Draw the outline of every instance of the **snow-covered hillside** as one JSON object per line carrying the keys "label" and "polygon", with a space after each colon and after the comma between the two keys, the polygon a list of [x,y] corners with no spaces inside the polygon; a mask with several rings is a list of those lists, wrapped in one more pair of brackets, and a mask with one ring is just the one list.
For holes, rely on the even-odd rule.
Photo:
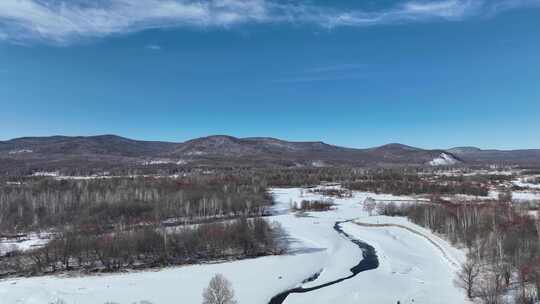
{"label": "snow-covered hillside", "polygon": [[61,298],[69,304],[100,304],[109,301],[123,303],[147,300],[155,304],[201,303],[201,292],[214,274],[221,273],[230,279],[235,289],[239,304],[266,304],[274,296],[283,291],[298,286],[302,281],[316,273],[322,272],[314,282],[306,283],[305,287],[320,285],[349,275],[351,267],[357,264],[362,258],[362,251],[348,239],[337,233],[333,228],[336,221],[355,219],[359,222],[379,224],[388,223],[406,226],[421,232],[425,237],[397,227],[364,227],[351,222],[342,224],[343,230],[348,234],[375,247],[380,263],[377,269],[363,272],[351,279],[313,292],[289,295],[284,303],[290,304],[301,303],[321,304],[334,303],[346,304],[369,303],[373,304],[400,303],[466,303],[463,293],[452,283],[457,263],[463,259],[463,253],[435,236],[430,232],[403,219],[378,216],[369,217],[363,209],[363,202],[369,197],[380,200],[406,200],[411,198],[369,193],[354,192],[351,198],[333,198],[337,208],[331,211],[312,213],[302,216],[289,213],[290,204],[303,200],[325,199],[322,195],[312,193],[305,189],[271,189],[277,203],[275,207],[276,215],[270,219],[279,222],[289,234],[292,241],[290,254],[286,255],[231,262],[170,268],[162,270],[68,278],[64,276],[11,279],[0,281],[0,298],[3,304],[42,304]]}

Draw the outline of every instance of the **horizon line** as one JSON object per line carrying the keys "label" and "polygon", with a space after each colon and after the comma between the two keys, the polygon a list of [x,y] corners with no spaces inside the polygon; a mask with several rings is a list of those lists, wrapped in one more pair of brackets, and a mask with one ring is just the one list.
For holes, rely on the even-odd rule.
{"label": "horizon line", "polygon": [[201,136],[191,137],[182,141],[150,139],[142,139],[124,136],[112,133],[98,133],[100,134],[68,135],[58,134],[34,136],[23,136],[8,138],[0,137],[0,143],[28,138],[50,138],[55,137],[78,138],[87,138],[96,137],[113,136],[135,141],[150,142],[158,142],[174,144],[182,144],[188,141],[198,139],[221,136],[226,137],[230,137],[238,139],[264,138],[296,143],[319,142],[329,145],[343,148],[358,149],[360,150],[365,149],[372,149],[396,144],[424,150],[439,150],[446,151],[457,148],[474,148],[486,151],[492,150],[501,151],[535,150],[540,150],[540,148],[514,148],[508,149],[494,148],[490,147],[488,148],[475,145],[457,145],[444,148],[437,148],[405,144],[405,143],[397,141],[390,141],[386,143],[370,146],[357,147],[359,146],[340,145],[331,143],[324,140],[296,140],[288,139],[272,136],[247,136],[243,137],[226,134],[212,134]]}

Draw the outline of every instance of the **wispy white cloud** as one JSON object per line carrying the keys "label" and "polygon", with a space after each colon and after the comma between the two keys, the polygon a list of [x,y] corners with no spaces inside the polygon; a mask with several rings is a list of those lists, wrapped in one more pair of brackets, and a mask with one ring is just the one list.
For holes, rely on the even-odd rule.
{"label": "wispy white cloud", "polygon": [[279,83],[307,83],[329,81],[347,80],[358,79],[365,77],[368,66],[367,64],[350,63],[342,63],[340,64],[330,65],[308,68],[286,77],[275,80],[272,82]]}
{"label": "wispy white cloud", "polygon": [[325,73],[336,72],[351,71],[362,70],[369,66],[367,64],[349,63],[341,63],[343,64],[328,65],[324,66],[320,66],[307,69],[306,70],[305,72],[314,73]]}
{"label": "wispy white cloud", "polygon": [[347,80],[360,79],[364,75],[344,74],[340,75],[323,75],[301,76],[285,78],[278,79],[273,81],[274,83],[289,84],[299,84],[319,82]]}
{"label": "wispy white cloud", "polygon": [[457,21],[477,16],[497,14],[504,11],[521,7],[540,6],[540,0],[403,0],[394,6],[376,11],[366,11],[355,9],[346,10],[325,6],[318,6],[299,1],[258,0],[68,0],[0,0],[0,39],[20,42],[39,40],[57,43],[68,43],[81,38],[101,37],[150,29],[187,26],[192,27],[228,27],[244,24],[307,24],[330,28],[342,26],[370,26],[384,24],[395,24],[436,20]]}
{"label": "wispy white cloud", "polygon": [[162,49],[161,46],[153,44],[149,44],[151,45],[147,45],[145,48],[150,50],[157,51],[161,50]]}

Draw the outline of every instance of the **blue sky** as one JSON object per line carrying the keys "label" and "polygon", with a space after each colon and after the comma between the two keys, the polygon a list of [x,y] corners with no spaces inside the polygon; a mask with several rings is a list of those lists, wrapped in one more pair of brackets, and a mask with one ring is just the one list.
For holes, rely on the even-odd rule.
{"label": "blue sky", "polygon": [[137,139],[180,141],[209,134],[227,134],[240,137],[269,136],[292,140],[322,140],[329,143],[354,147],[367,147],[396,142],[428,148],[473,145],[486,148],[540,148],[540,0],[333,1],[225,0],[204,1],[172,0],[2,0],[0,6],[0,140],[23,136],[116,134]]}

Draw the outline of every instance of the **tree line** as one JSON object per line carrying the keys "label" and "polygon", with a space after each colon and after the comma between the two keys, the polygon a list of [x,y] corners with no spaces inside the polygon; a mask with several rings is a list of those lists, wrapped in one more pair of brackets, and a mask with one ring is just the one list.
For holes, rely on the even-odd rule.
{"label": "tree line", "polygon": [[397,195],[432,194],[452,195],[453,194],[465,194],[477,196],[487,196],[489,192],[489,188],[487,184],[475,180],[440,176],[422,176],[406,172],[390,171],[384,171],[382,172],[360,176],[355,180],[347,182],[343,185],[349,189],[361,191],[380,193],[387,193]]}
{"label": "tree line", "polygon": [[123,230],[119,228],[107,233],[98,233],[91,231],[65,229],[46,245],[40,248],[6,257],[1,261],[0,274],[19,274],[34,275],[75,270],[87,272],[101,271],[112,272],[128,268],[132,269],[197,263],[221,259],[235,259],[282,254],[287,248],[287,243],[282,229],[275,223],[270,224],[264,218],[242,218],[214,223],[193,225],[173,228],[149,226],[138,229]]}

